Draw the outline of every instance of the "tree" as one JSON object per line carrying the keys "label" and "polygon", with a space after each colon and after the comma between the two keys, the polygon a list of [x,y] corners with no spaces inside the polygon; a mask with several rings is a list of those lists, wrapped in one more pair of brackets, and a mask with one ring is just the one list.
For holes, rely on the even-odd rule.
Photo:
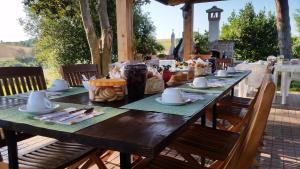
{"label": "tree", "polygon": [[[92,41],[94,42],[89,42],[86,36],[90,36],[90,34],[86,34],[84,26],[81,15],[83,7],[87,8],[86,4],[80,3],[77,1],[70,1],[58,0],[54,1],[40,0],[36,1],[28,0],[23,2],[25,2],[27,17],[26,19],[21,21],[26,31],[35,37],[37,37],[36,48],[36,55],[43,60],[49,62],[52,67],[57,60],[59,64],[72,64],[80,62],[86,63],[90,63],[92,57],[91,53],[92,49],[96,49],[96,54],[101,52],[99,45],[103,45],[100,41],[101,33],[105,26],[100,27],[100,20],[98,10],[98,0],[90,0],[88,6],[88,12],[86,8],[85,11],[88,18],[83,20],[91,19],[93,21],[85,25],[87,29],[91,27],[95,30],[91,31]],[[138,1],[135,1],[134,14],[134,29],[136,49],[139,53],[145,54],[149,52],[141,50],[140,46],[155,46],[150,53],[156,53],[159,49],[157,43],[153,35],[155,30],[155,28],[147,15],[141,11],[141,5],[147,4],[148,0],[142,0]],[[111,33],[113,33],[112,38],[105,38],[112,42],[112,60],[116,62],[117,54],[116,25],[115,0],[111,0],[107,5],[109,21]],[[95,44],[98,43],[92,48],[90,48],[89,44]],[[91,17],[87,14],[91,14]],[[103,23],[107,21],[102,21]]]}
{"label": "tree", "polygon": [[208,33],[206,30],[204,34],[200,34],[199,32],[194,32],[193,36],[195,44],[195,48],[197,49],[197,53],[201,54],[205,54],[209,53],[208,46]]}
{"label": "tree", "polygon": [[161,52],[164,48],[161,44],[157,43],[155,37],[154,38],[155,29],[156,29],[149,17],[149,15],[142,12],[141,7],[142,4],[136,4],[134,7],[134,11],[133,15],[134,19],[133,26],[134,31],[135,47],[136,53],[141,54],[145,57],[147,55],[157,54],[157,52]]}
{"label": "tree", "polygon": [[260,10],[258,14],[255,13],[253,5],[251,3],[247,3],[244,8],[240,10],[238,14],[233,11],[231,15],[228,19],[229,23],[224,25],[221,30],[221,39],[228,40],[235,40],[235,57],[239,59],[245,60],[254,61],[262,59],[265,60],[267,56],[272,55],[277,55],[278,51],[277,40],[277,34],[276,27],[275,16],[269,12],[267,15],[264,10]]}
{"label": "tree", "polygon": [[[296,37],[296,36],[292,38],[292,53],[293,57],[300,58],[300,37]],[[297,8],[296,13],[294,16],[294,17],[296,24],[297,30],[300,34],[300,9],[298,9]]]}
{"label": "tree", "polygon": [[289,15],[289,9],[288,0],[275,0],[276,8],[276,18],[278,37],[278,44],[281,56],[282,55],[284,55],[284,57],[290,59],[292,55],[292,51],[291,47],[292,43],[291,34],[290,20]]}

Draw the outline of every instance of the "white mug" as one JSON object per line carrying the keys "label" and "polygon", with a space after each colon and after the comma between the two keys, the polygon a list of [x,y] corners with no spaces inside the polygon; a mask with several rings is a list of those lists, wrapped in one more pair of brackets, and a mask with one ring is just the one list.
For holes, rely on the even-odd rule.
{"label": "white mug", "polygon": [[229,67],[231,66],[227,67],[227,72],[235,72],[235,70],[236,72],[235,67]]}
{"label": "white mug", "polygon": [[193,80],[193,85],[196,87],[207,87],[208,86],[208,82],[206,78],[204,77],[198,77]]}
{"label": "white mug", "polygon": [[180,103],[184,102],[184,100],[180,90],[176,88],[166,88],[162,94],[162,99],[161,97],[162,102],[167,103]]}
{"label": "white mug", "polygon": [[68,82],[62,79],[57,79],[53,81],[51,87],[51,89],[56,90],[64,90],[69,88],[69,86]]}
{"label": "white mug", "polygon": [[44,111],[42,110],[53,108],[53,104],[47,97],[45,92],[43,91],[35,91],[31,92],[28,99],[27,104],[26,106],[28,111],[34,111],[32,112],[39,111]]}
{"label": "white mug", "polygon": [[225,70],[218,70],[217,72],[217,76],[227,76],[227,71]]}

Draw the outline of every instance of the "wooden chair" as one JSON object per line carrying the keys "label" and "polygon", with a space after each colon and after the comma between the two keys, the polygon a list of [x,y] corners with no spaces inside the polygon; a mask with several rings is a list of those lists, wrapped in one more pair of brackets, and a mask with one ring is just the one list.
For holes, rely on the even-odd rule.
{"label": "wooden chair", "polygon": [[[60,168],[75,169],[86,169],[95,162],[97,166],[101,169],[106,169],[105,165],[101,162],[100,155],[104,153],[104,151],[101,151],[94,148],[75,143],[61,142],[51,138],[39,136],[35,136],[28,139],[18,142],[18,160],[20,168],[25,169],[56,169]],[[0,148],[0,151],[2,156],[2,160],[0,163],[0,168],[4,169],[8,168],[8,159],[7,146]]]}
{"label": "wooden chair", "polygon": [[227,67],[232,65],[233,63],[233,59],[231,58],[217,58],[216,61],[216,69],[219,70],[225,70]]}
{"label": "wooden chair", "polygon": [[[255,103],[259,93],[260,93],[260,88],[262,87],[259,87],[253,99],[240,97],[232,96],[225,96],[222,100],[217,103],[218,119],[226,120],[227,121],[232,124],[231,128],[229,129],[232,131],[239,131],[244,124],[243,123],[247,117],[247,112],[244,108],[250,109],[253,108],[254,104]],[[272,70],[271,65],[268,65],[267,69],[266,69],[264,77],[262,82],[260,86],[262,86],[264,82],[265,84],[268,77],[268,75],[271,74]],[[225,129],[226,128],[223,124],[223,127],[222,124],[218,123],[218,127],[221,129]],[[209,111],[207,114],[208,119],[211,116]]]}
{"label": "wooden chair", "polygon": [[99,72],[98,68],[96,64],[79,64],[75,65],[62,65],[60,71],[63,78],[64,79],[69,82],[69,83],[71,87],[75,87],[82,86],[82,77],[83,73],[87,78],[89,78],[93,76],[99,76]]}
{"label": "wooden chair", "polygon": [[170,146],[174,148],[186,161],[177,160],[173,158],[160,155],[152,160],[143,161],[134,168],[137,169],[141,166],[144,168],[166,169],[177,168],[204,168],[204,163],[199,165],[192,155],[197,155],[201,157],[208,157],[215,161],[208,168],[223,168],[228,169],[237,168],[239,169],[250,168],[252,161],[255,157],[265,128],[275,92],[275,85],[271,74],[269,74],[266,81],[263,85],[253,109],[250,111],[253,111],[249,123],[240,134],[227,131],[208,129],[199,125],[194,125],[177,138]]}
{"label": "wooden chair", "polygon": [[27,92],[33,90],[42,90],[46,89],[46,84],[42,68],[40,67],[0,67],[0,96],[5,96],[10,95]]}
{"label": "wooden chair", "polygon": [[[75,168],[82,164],[82,163],[86,162],[85,169],[92,163],[96,163],[100,169],[104,169],[106,168],[103,163],[99,158],[105,152],[97,149],[79,144],[60,142],[56,140],[50,138],[38,136],[33,137],[29,135],[21,133],[18,133],[17,137],[18,141],[18,148],[20,152],[19,157],[19,161],[21,165],[26,168],[63,168],[68,166],[71,168]],[[1,96],[4,96],[28,92],[32,90],[42,90],[46,89],[46,82],[44,76],[42,67],[0,67],[0,92]],[[0,150],[3,159],[0,163],[0,168],[7,168],[8,161],[7,158],[7,147],[3,146]],[[5,141],[2,129],[1,130],[2,134],[1,146]]]}
{"label": "wooden chair", "polygon": [[[5,96],[23,93],[28,92],[32,90],[42,90],[46,89],[46,82],[44,76],[42,67],[0,67],[0,96]],[[2,129],[0,129],[1,138],[0,145],[5,145],[5,140],[4,135]],[[22,140],[30,137],[32,137],[26,134],[18,134],[18,140]]]}

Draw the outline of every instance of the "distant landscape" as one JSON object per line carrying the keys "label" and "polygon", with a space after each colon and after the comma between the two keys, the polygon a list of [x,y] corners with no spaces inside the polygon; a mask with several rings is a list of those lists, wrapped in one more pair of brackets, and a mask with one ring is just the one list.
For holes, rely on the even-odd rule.
{"label": "distant landscape", "polygon": [[[166,49],[162,52],[165,54],[168,54],[171,44],[171,40],[169,39],[157,39],[158,43],[159,43]],[[176,39],[175,42],[175,46],[179,40],[180,39]]]}
{"label": "distant landscape", "polygon": [[0,41],[0,66],[34,66],[39,65],[39,64],[35,58],[34,53],[33,45],[34,41],[34,39],[28,39],[30,40],[15,42],[6,42]]}
{"label": "distant landscape", "polygon": [[17,58],[21,58],[32,57],[34,56],[33,52],[33,48],[32,47],[28,47],[18,46],[6,44],[0,44],[0,61],[4,61],[13,60]]}

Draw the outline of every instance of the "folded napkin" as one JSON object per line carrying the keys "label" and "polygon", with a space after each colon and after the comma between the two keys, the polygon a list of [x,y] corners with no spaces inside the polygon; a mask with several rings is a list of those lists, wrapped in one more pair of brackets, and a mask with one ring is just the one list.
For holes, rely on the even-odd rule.
{"label": "folded napkin", "polygon": [[[72,108],[67,108],[56,112],[43,115],[35,116],[34,119],[50,122],[58,123],[59,124],[72,125],[88,119],[104,114],[104,112],[98,112],[93,110],[92,112],[85,114],[86,109],[83,109],[78,111],[78,109],[74,108],[70,107]],[[73,112],[75,113],[70,113]],[[75,111],[77,112],[74,112]]]}

